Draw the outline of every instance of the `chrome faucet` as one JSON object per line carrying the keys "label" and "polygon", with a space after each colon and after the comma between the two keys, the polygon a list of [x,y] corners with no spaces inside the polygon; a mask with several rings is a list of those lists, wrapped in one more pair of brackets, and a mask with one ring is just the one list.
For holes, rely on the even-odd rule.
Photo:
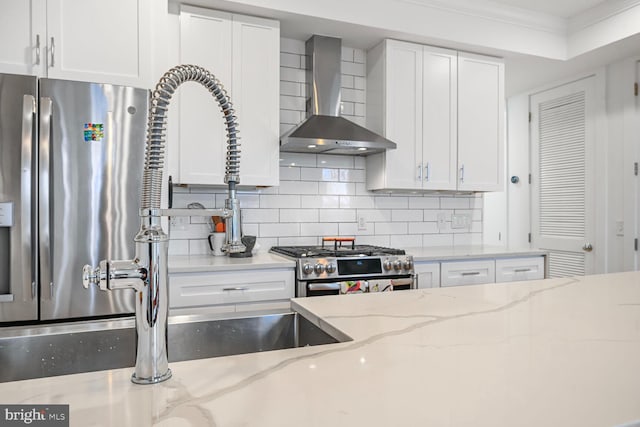
{"label": "chrome faucet", "polygon": [[[131,378],[135,384],[152,384],[167,380],[172,376],[168,366],[167,337],[168,303],[168,288],[169,282],[167,265],[168,251],[168,235],[163,232],[160,220],[161,216],[220,216],[225,218],[226,233],[223,251],[230,253],[244,252],[245,248],[241,241],[240,207],[236,195],[236,186],[239,182],[239,170],[240,152],[238,148],[236,118],[228,95],[215,76],[203,68],[195,65],[181,65],[171,69],[162,76],[151,95],[150,101],[140,214],[141,220],[140,230],[135,237],[135,259],[124,261],[101,261],[97,269],[87,265],[83,268],[83,287],[88,288],[90,284],[96,284],[102,290],[135,289],[137,350],[135,370]],[[227,130],[227,152],[224,182],[228,185],[228,196],[223,209],[160,209],[161,187],[165,150],[167,111],[172,96],[179,86],[186,81],[200,82],[210,92],[220,105]]]}

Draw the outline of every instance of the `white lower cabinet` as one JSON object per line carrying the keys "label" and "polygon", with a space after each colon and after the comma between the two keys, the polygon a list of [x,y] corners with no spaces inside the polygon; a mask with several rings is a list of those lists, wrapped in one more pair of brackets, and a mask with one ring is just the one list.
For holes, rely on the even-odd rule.
{"label": "white lower cabinet", "polygon": [[294,297],[294,269],[269,269],[265,270],[231,271],[187,273],[175,273],[170,275],[169,295],[170,309],[180,309],[190,307],[210,307],[219,312],[228,312],[270,309],[288,305],[289,299]]}
{"label": "white lower cabinet", "polygon": [[495,259],[488,260],[454,261],[441,263],[441,287],[465,285],[495,283]]}
{"label": "white lower cabinet", "polygon": [[512,258],[502,259],[496,259],[496,283],[530,280],[543,279],[545,276],[544,257],[540,256],[535,257]]}
{"label": "white lower cabinet", "polygon": [[426,262],[424,263],[414,263],[414,269],[416,276],[416,287],[420,289],[438,287],[440,286],[440,262]]}

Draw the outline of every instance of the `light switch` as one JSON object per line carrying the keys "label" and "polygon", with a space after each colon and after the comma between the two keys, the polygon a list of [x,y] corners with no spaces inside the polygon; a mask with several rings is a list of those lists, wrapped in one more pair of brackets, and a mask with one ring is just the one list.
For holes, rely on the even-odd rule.
{"label": "light switch", "polygon": [[0,205],[0,227],[12,227],[14,224],[14,202],[2,202]]}

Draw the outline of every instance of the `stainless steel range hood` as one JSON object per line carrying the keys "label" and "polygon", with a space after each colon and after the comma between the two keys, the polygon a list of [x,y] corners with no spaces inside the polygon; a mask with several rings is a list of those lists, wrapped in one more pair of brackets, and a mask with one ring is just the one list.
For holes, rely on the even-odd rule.
{"label": "stainless steel range hood", "polygon": [[367,129],[339,116],[341,100],[341,40],[337,38],[314,35],[306,42],[307,118],[299,125],[282,135],[280,139],[280,151],[287,152],[334,154],[345,154],[365,156],[397,148],[395,143]]}

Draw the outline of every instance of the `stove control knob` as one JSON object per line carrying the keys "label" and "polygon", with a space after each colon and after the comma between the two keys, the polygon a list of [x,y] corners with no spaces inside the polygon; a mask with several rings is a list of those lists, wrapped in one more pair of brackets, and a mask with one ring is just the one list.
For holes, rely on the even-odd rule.
{"label": "stove control knob", "polygon": [[328,264],[327,264],[325,269],[327,273],[329,273],[330,274],[335,272],[336,270],[336,266],[334,264],[330,263]]}
{"label": "stove control knob", "polygon": [[383,264],[383,266],[384,270],[388,271],[392,269],[392,261],[388,259],[386,259]]}
{"label": "stove control knob", "polygon": [[398,260],[396,260],[395,262],[394,260],[393,266],[394,270],[398,271],[401,270],[402,266],[402,261]]}
{"label": "stove control knob", "polygon": [[405,259],[405,260],[403,263],[403,267],[405,270],[409,270],[412,269],[413,265],[413,263],[411,259]]}
{"label": "stove control knob", "polygon": [[314,270],[317,275],[319,275],[323,273],[325,269],[325,266],[322,264],[318,263],[314,265]]}
{"label": "stove control knob", "polygon": [[305,263],[302,267],[302,272],[306,275],[311,274],[313,270],[313,266],[309,263]]}

